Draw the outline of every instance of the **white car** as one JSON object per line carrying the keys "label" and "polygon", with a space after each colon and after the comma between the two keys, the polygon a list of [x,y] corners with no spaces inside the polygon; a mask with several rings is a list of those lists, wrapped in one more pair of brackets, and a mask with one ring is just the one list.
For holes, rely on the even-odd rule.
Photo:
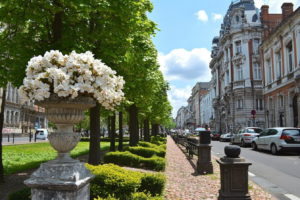
{"label": "white car", "polygon": [[37,129],[36,132],[36,139],[39,139],[46,140],[48,136],[48,130],[46,129]]}
{"label": "white car", "polygon": [[242,148],[243,147],[247,145],[251,145],[253,139],[263,131],[261,128],[257,127],[242,127],[244,128],[240,128],[236,134],[235,133],[231,139],[231,143],[234,144],[241,144]]}
{"label": "white car", "polygon": [[253,149],[255,150],[259,149],[270,150],[273,155],[280,153],[278,152],[289,151],[296,151],[299,155],[300,153],[300,129],[291,127],[276,127],[274,128],[270,128],[263,131],[260,135],[253,139],[252,146]]}

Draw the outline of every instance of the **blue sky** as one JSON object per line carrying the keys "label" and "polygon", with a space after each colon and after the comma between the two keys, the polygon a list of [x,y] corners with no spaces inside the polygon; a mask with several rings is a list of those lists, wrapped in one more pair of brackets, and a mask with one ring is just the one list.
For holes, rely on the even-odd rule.
{"label": "blue sky", "polygon": [[[210,81],[211,74],[208,66],[211,59],[210,54],[213,36],[218,36],[223,18],[232,0],[152,0],[154,6],[154,10],[148,16],[151,20],[156,22],[160,30],[153,39],[153,41],[159,53],[158,60],[160,63],[162,71],[166,80],[170,82],[171,89],[168,94],[171,103],[173,107],[173,117],[175,118],[178,109],[182,106],[187,106],[187,100],[191,93],[191,90],[196,83]],[[300,6],[300,0],[255,0],[255,4],[258,9],[264,4],[269,5],[269,13],[281,13],[281,6],[283,2],[290,2],[294,3],[294,10]]]}

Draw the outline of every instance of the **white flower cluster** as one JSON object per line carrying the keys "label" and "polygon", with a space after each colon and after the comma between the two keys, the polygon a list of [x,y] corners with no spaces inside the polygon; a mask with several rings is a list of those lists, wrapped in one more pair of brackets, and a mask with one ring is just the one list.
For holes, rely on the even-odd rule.
{"label": "white flower cluster", "polygon": [[78,54],[74,51],[69,55],[62,55],[62,52],[51,50],[50,52],[46,52],[44,56],[33,57],[28,63],[26,71],[26,77],[23,81],[23,85],[20,87],[19,92],[20,97],[24,99],[31,99],[42,100],[49,97],[51,93],[55,93],[62,97],[71,97],[72,99],[78,96],[86,96],[93,97],[107,109],[113,110],[115,106],[120,104],[120,101],[124,100],[124,94],[122,91],[125,82],[121,76],[115,76],[116,72],[114,71],[99,60],[94,58],[92,53],[88,51],[86,53]]}

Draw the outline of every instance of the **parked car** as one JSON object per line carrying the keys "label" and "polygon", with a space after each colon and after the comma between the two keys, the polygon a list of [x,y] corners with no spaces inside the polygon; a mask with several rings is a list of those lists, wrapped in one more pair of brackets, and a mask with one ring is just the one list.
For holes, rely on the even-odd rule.
{"label": "parked car", "polygon": [[45,140],[48,136],[48,130],[46,129],[37,129],[36,132],[36,139],[41,139]]}
{"label": "parked car", "polygon": [[220,133],[216,131],[211,131],[211,139],[214,140],[219,140],[220,136]]}
{"label": "parked car", "polygon": [[242,127],[244,128],[240,128],[237,133],[235,133],[231,140],[231,144],[241,144],[241,146],[245,147],[247,145],[251,146],[251,144],[254,138],[260,134],[260,133],[264,130],[258,127]]}
{"label": "parked car", "polygon": [[233,134],[229,133],[225,133],[227,134],[222,134],[220,137],[219,141],[221,142],[226,141],[230,141],[233,136]]}
{"label": "parked car", "polygon": [[254,138],[253,142],[252,143],[252,147],[254,150],[261,149],[267,150],[271,150],[271,152],[274,156],[280,152],[289,151],[294,151],[300,154],[300,129],[291,127],[292,128],[286,127],[274,127],[276,128],[271,128],[267,129],[261,133],[258,137]]}

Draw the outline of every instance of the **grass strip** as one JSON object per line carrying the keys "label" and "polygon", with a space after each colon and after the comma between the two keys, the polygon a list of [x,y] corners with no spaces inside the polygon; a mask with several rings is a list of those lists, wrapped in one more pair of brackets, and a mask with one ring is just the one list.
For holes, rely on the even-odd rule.
{"label": "grass strip", "polygon": [[[56,150],[54,150],[50,143],[36,143],[34,144],[29,144],[10,146],[3,146],[3,152],[2,159],[4,167],[4,175],[7,175],[22,171],[39,167],[41,163],[48,162],[46,161],[53,160],[57,155]],[[72,158],[87,154],[89,153],[89,142],[79,142],[77,146],[71,151],[71,156]],[[101,142],[101,151],[109,150],[110,146],[110,142]],[[124,146],[129,143],[124,142]],[[116,146],[118,146],[118,142],[116,142]]]}

